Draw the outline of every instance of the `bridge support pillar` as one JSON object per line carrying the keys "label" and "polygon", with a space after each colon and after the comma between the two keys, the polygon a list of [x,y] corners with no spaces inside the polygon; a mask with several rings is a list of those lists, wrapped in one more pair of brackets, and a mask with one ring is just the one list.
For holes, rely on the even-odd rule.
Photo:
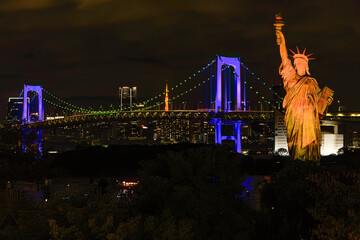
{"label": "bridge support pillar", "polygon": [[237,153],[241,153],[241,125],[242,125],[241,121],[236,121],[235,123],[234,130],[236,139],[235,141],[235,145],[236,151]]}
{"label": "bridge support pillar", "polygon": [[220,119],[214,119],[215,121],[215,144],[220,145],[221,145],[222,141],[222,134],[221,130],[222,120]]}
{"label": "bridge support pillar", "polygon": [[222,140],[231,140],[235,141],[235,150],[237,153],[241,153],[241,128],[242,122],[240,121],[230,122],[233,124],[229,124],[234,126],[234,135],[230,136],[222,136],[222,132],[221,130],[222,124],[222,120],[217,118],[215,120],[214,118],[215,124],[215,144],[219,145],[222,144]]}
{"label": "bridge support pillar", "polygon": [[[22,142],[22,149],[24,152],[28,152],[29,150],[39,158],[43,155],[43,144],[42,131],[41,129],[35,130],[25,128],[23,134],[21,142]],[[38,152],[35,151],[37,150]]]}

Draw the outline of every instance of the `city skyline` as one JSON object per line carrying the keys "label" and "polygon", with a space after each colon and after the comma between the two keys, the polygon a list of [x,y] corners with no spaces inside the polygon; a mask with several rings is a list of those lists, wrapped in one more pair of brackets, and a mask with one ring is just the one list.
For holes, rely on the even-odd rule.
{"label": "city skyline", "polygon": [[357,100],[357,90],[360,86],[356,74],[355,69],[359,63],[357,45],[360,32],[360,19],[356,11],[360,8],[357,1],[344,1],[341,7],[325,1],[294,3],[290,6],[284,4],[280,1],[264,2],[255,4],[244,1],[228,1],[220,3],[213,1],[184,2],[180,1],[168,2],[156,1],[152,2],[140,1],[125,3],[108,0],[83,1],[79,0],[57,1],[41,0],[31,1],[13,0],[0,3],[0,73],[0,80],[3,86],[0,92],[0,115],[4,116],[7,109],[7,99],[18,95],[25,84],[33,83],[40,84],[64,99],[81,96],[97,97],[101,96],[116,97],[118,86],[138,86],[140,96],[154,96],[164,91],[165,79],[169,79],[169,86],[178,83],[206,65],[218,55],[239,56],[245,64],[263,80],[272,85],[282,83],[277,70],[281,62],[272,25],[275,13],[281,12],[285,21],[284,31],[287,37],[288,48],[295,49],[297,45],[302,49],[306,47],[308,52],[313,52],[316,60],[310,62],[310,72],[318,80],[320,87],[327,86],[335,90],[335,99],[342,101],[348,110],[360,110],[360,104]]}

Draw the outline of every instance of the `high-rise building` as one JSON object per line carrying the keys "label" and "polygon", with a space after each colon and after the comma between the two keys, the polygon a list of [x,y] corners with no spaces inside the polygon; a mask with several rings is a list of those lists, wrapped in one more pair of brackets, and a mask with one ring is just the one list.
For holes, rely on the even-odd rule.
{"label": "high-rise building", "polygon": [[119,87],[119,107],[121,111],[129,111],[133,110],[134,105],[137,98],[137,87],[129,87],[125,86],[123,87]]}
{"label": "high-rise building", "polygon": [[[8,100],[8,110],[7,114],[6,121],[11,122],[17,122],[21,120],[23,109],[23,97],[10,97]],[[28,104],[29,102],[29,97],[28,99]]]}

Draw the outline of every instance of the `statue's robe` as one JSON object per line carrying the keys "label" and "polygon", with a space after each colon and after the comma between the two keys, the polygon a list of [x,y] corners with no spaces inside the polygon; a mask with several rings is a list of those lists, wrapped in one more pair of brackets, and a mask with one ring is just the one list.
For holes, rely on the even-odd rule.
{"label": "statue's robe", "polygon": [[315,79],[307,75],[300,77],[296,72],[290,60],[288,60],[285,65],[281,65],[279,71],[283,79],[284,87],[286,91],[286,95],[283,101],[283,106],[286,111],[284,120],[287,130],[287,137],[289,152],[292,159],[299,160],[312,160],[316,161],[320,160],[321,133],[319,116],[317,104],[320,90]]}

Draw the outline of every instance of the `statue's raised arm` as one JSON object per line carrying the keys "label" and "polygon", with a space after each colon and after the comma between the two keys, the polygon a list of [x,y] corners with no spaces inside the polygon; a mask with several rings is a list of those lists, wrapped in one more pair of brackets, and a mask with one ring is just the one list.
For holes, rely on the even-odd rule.
{"label": "statue's raised arm", "polygon": [[285,25],[280,13],[275,15],[275,20],[274,24],[273,24],[275,28],[275,32],[277,37],[277,45],[279,45],[280,53],[282,61],[282,65],[284,66],[290,61],[288,57],[288,54],[286,46],[284,34],[281,32],[283,26]]}
{"label": "statue's raised arm", "polygon": [[287,61],[290,61],[288,57],[288,54],[286,46],[285,39],[284,35],[281,30],[276,30],[277,42],[278,46],[279,44],[280,55],[282,60],[282,64],[285,65]]}

